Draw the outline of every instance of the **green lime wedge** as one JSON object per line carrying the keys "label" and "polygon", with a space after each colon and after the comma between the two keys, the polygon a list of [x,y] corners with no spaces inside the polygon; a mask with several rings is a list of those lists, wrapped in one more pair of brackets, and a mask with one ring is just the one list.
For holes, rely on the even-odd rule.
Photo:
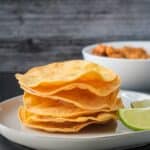
{"label": "green lime wedge", "polygon": [[150,100],[144,100],[140,101],[135,101],[131,103],[131,107],[133,108],[137,108],[150,107]]}
{"label": "green lime wedge", "polygon": [[125,126],[134,130],[150,130],[150,108],[123,108],[125,109],[120,109],[119,111],[119,115],[120,119]]}

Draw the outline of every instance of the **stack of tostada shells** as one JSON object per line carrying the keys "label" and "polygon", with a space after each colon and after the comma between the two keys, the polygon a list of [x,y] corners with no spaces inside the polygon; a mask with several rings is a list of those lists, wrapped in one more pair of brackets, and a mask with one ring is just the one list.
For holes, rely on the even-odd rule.
{"label": "stack of tostada shells", "polygon": [[83,128],[91,124],[105,124],[110,121],[117,119],[117,110],[123,106],[122,102],[118,95],[120,84],[120,78],[116,73],[109,69],[97,64],[88,61],[80,60],[72,60],[70,61],[58,62],[49,64],[44,66],[35,67],[23,74],[16,74],[16,77],[21,87],[24,91],[23,100],[23,105],[19,109],[19,118],[22,124],[30,128],[47,131],[48,132],[78,132]]}

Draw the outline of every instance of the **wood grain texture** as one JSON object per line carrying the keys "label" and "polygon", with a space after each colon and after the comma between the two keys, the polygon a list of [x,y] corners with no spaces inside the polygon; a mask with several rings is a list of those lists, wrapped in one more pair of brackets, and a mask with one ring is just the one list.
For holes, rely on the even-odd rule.
{"label": "wood grain texture", "polygon": [[104,41],[117,40],[150,40],[150,32],[149,28],[150,24],[150,0],[125,0],[127,1],[119,0],[104,0],[106,1],[98,0],[28,0],[0,0],[0,68],[0,72],[9,72],[24,71],[32,66],[39,65],[54,61],[81,58],[81,49],[86,45]]}

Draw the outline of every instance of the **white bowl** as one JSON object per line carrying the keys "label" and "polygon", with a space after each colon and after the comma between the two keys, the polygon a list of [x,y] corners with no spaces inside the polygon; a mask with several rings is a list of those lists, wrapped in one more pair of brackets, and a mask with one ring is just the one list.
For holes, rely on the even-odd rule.
{"label": "white bowl", "polygon": [[[146,91],[150,91],[150,59],[129,59],[111,58],[99,56],[96,56],[91,53],[92,49],[98,45],[99,44],[94,44],[96,45],[91,45],[86,47],[82,50],[83,58],[86,60],[100,64],[110,68],[118,73],[118,75],[120,75],[122,82],[121,87],[125,89],[135,90]],[[102,44],[109,45],[110,45],[114,47],[120,47],[127,46],[140,47],[144,48],[149,54],[150,52],[150,41],[121,41],[117,42],[112,42],[104,43]]]}

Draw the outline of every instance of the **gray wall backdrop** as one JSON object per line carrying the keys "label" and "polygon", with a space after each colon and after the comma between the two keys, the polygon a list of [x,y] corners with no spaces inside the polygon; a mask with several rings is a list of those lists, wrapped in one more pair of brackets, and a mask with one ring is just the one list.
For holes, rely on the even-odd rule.
{"label": "gray wall backdrop", "polygon": [[81,58],[81,49],[86,45],[104,41],[119,40],[150,40],[150,0],[0,0],[0,100],[16,94],[18,90],[13,74],[16,72],[23,72],[32,66],[39,65],[54,61],[70,59]]}

